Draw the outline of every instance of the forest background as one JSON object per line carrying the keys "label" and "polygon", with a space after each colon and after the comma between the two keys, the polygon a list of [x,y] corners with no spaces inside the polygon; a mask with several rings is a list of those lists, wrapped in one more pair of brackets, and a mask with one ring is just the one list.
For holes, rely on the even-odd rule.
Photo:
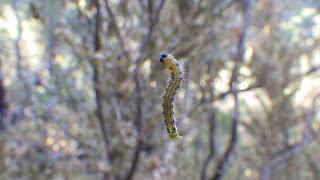
{"label": "forest background", "polygon": [[[319,145],[320,125],[320,2],[316,0],[175,0],[42,0],[0,0],[0,179],[176,179],[265,179],[320,179]],[[175,56],[183,65],[184,79],[175,101],[175,114],[178,130],[183,136],[182,140],[174,142],[168,138],[162,114],[162,96],[170,75],[159,61],[159,54],[165,50]]]}

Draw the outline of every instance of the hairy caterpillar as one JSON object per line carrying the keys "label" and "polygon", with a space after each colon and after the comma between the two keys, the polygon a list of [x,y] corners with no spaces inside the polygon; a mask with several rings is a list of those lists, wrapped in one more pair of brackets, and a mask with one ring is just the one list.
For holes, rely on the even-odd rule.
{"label": "hairy caterpillar", "polygon": [[180,88],[180,84],[183,79],[182,74],[182,68],[180,64],[172,55],[167,53],[168,52],[162,52],[160,56],[160,62],[165,65],[166,68],[170,70],[171,76],[168,87],[165,89],[165,93],[163,97],[163,105],[162,103],[163,109],[164,121],[166,125],[168,134],[171,139],[176,140],[182,138],[178,133],[176,125],[176,121],[173,115],[174,115],[173,107],[174,107],[173,103],[175,94],[176,94],[178,89]]}

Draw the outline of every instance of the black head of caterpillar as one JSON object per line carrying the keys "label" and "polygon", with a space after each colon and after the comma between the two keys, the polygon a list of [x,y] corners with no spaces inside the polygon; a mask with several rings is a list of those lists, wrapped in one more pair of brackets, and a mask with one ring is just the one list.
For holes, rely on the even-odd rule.
{"label": "black head of caterpillar", "polygon": [[165,58],[169,57],[168,56],[168,53],[166,52],[162,52],[160,56],[160,62],[164,64]]}
{"label": "black head of caterpillar", "polygon": [[182,79],[182,68],[180,63],[170,54],[166,52],[162,52],[160,56],[160,62],[165,65],[166,68],[170,70],[171,76],[171,78],[167,87],[165,90],[165,93],[163,97],[163,111],[164,119],[167,129],[170,138],[174,140],[180,139],[181,137],[178,133],[176,125],[176,119],[175,121],[173,106],[174,98],[180,86]]}

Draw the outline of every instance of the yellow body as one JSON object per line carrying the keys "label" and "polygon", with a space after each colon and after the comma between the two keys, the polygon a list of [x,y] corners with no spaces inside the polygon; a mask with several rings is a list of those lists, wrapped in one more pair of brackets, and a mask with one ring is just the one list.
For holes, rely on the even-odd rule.
{"label": "yellow body", "polygon": [[183,78],[182,77],[182,68],[179,62],[171,55],[166,53],[162,53],[160,58],[160,62],[165,65],[166,68],[170,70],[171,74],[171,78],[168,86],[166,89],[165,95],[163,97],[163,105],[162,103],[163,109],[164,119],[167,129],[169,136],[172,140],[176,140],[182,138],[178,133],[176,125],[176,121],[173,115],[174,113],[173,108],[174,104],[173,106],[174,97],[177,91],[180,87],[180,84]]}

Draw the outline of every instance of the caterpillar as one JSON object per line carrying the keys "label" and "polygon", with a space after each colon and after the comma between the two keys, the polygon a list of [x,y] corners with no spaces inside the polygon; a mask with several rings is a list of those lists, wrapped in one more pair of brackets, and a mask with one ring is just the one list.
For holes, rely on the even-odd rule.
{"label": "caterpillar", "polygon": [[177,92],[180,87],[181,82],[183,79],[182,71],[182,67],[180,63],[170,54],[166,52],[162,52],[160,56],[160,61],[165,67],[165,68],[169,69],[171,74],[171,78],[168,85],[165,90],[165,93],[163,97],[163,104],[162,102],[163,109],[164,121],[166,125],[168,134],[169,136],[172,140],[176,140],[181,138],[183,137],[178,134],[176,123],[174,116],[173,104],[175,96]]}

